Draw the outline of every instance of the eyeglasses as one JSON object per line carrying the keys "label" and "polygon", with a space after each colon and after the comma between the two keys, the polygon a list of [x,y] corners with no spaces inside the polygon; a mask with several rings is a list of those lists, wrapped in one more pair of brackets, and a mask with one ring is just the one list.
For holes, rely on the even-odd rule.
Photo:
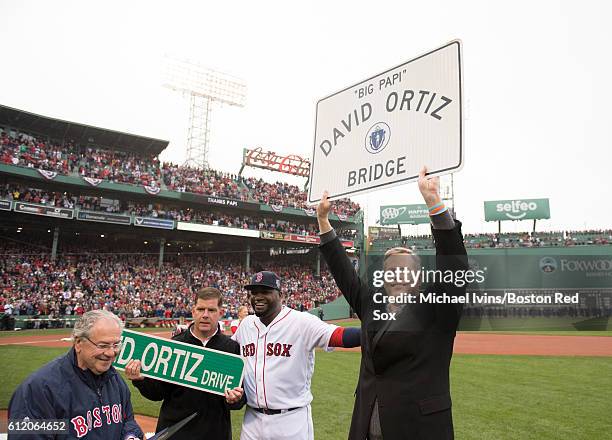
{"label": "eyeglasses", "polygon": [[83,336],[83,338],[90,342],[93,345],[98,349],[102,351],[106,351],[110,349],[114,351],[120,351],[122,347],[122,342],[115,343],[113,344],[101,343],[99,344],[94,342],[90,339],[87,337]]}

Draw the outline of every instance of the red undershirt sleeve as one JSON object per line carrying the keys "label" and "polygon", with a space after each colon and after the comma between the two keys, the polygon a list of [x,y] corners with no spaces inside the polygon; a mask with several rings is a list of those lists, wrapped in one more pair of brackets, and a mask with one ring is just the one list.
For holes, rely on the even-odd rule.
{"label": "red undershirt sleeve", "polygon": [[343,339],[344,327],[337,327],[339,328],[335,329],[330,338],[328,346],[331,347],[342,347],[343,345]]}

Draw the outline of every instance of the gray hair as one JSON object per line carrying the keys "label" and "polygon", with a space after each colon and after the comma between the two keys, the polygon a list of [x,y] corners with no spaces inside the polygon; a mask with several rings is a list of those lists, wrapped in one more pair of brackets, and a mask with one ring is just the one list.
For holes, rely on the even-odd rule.
{"label": "gray hair", "polygon": [[123,323],[117,315],[105,310],[93,310],[85,313],[82,316],[75,324],[72,334],[72,339],[84,337],[88,338],[91,330],[97,321],[104,319],[112,321],[116,323],[120,329],[123,329]]}
{"label": "gray hair", "polygon": [[403,255],[410,256],[410,260],[414,269],[414,267],[419,268],[421,265],[421,260],[420,256],[416,254],[413,250],[405,247],[394,247],[387,250],[384,255],[383,262],[383,266],[390,257]]}

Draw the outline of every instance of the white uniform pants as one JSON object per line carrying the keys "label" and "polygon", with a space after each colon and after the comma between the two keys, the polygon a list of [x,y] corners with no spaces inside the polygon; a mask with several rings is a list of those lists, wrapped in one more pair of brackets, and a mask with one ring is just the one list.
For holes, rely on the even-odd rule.
{"label": "white uniform pants", "polygon": [[247,406],[241,432],[240,440],[314,440],[313,425],[310,405],[281,414],[268,415],[257,412]]}

